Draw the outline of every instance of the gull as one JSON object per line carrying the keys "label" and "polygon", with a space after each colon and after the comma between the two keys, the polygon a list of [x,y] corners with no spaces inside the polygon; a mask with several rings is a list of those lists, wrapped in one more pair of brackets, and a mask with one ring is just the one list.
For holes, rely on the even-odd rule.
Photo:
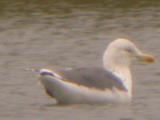
{"label": "gull", "polygon": [[132,98],[132,82],[131,65],[134,60],[142,61],[146,63],[153,63],[155,60],[153,56],[142,52],[137,47],[134,43],[127,39],[121,38],[120,38],[111,42],[108,46],[103,55],[103,63],[102,67],[98,67],[76,68],[56,70],[45,69],[45,68],[39,70],[39,79],[47,94],[53,98],[57,101],[57,104],[98,104],[119,103],[127,103],[131,102]]}

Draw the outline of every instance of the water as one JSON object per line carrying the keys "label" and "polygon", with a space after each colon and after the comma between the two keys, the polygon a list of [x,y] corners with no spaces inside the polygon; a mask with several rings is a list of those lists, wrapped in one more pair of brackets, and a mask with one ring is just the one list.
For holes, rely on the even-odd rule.
{"label": "water", "polygon": [[[60,120],[80,120],[84,119],[89,120],[104,120],[108,119],[113,120],[160,120],[159,112],[160,106],[159,101],[160,97],[159,64],[160,27],[160,9],[159,7],[160,3],[158,0],[148,1],[143,0],[135,2],[134,0],[127,1],[95,0],[84,0],[80,1],[68,0],[34,0],[30,1],[22,0],[6,1],[0,1],[0,57],[1,55],[0,64],[1,67],[0,72],[1,75],[0,88],[1,93],[0,98],[0,118],[4,120],[26,120],[45,120],[43,119],[51,120],[55,119]],[[71,67],[94,66],[101,66],[101,57],[108,43],[117,38],[123,38],[121,37],[130,39],[138,45],[142,49],[147,52],[151,53],[156,57],[157,63],[150,65],[140,65],[136,63],[133,68],[134,84],[134,88],[133,92],[134,96],[133,101],[130,105],[106,106],[94,106],[84,105],[80,106],[76,105],[72,106],[58,106],[54,105],[54,100],[47,97],[44,93],[43,88],[36,84],[38,83],[36,74],[22,70],[22,69],[27,67],[42,68],[42,67],[56,69],[54,68]]]}

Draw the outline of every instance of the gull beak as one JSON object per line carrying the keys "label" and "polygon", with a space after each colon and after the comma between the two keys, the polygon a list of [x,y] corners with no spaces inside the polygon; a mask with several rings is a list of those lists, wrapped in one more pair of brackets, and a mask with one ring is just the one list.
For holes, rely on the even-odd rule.
{"label": "gull beak", "polygon": [[152,55],[141,53],[141,54],[136,57],[140,60],[138,61],[141,61],[143,63],[148,63],[146,64],[153,63],[155,62],[155,59]]}

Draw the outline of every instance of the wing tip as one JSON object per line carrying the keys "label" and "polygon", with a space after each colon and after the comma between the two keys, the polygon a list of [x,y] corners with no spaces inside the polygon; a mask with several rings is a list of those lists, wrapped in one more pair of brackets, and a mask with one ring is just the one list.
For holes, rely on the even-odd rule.
{"label": "wing tip", "polygon": [[42,68],[44,69],[40,69],[39,74],[42,76],[47,75],[52,76],[58,78],[62,78],[62,76],[57,73],[56,72],[49,69]]}

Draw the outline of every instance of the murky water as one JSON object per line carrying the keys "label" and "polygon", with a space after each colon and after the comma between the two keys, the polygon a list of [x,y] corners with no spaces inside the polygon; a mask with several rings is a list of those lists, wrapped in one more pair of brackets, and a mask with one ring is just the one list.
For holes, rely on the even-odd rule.
{"label": "murky water", "polygon": [[[160,75],[159,68],[160,51],[159,47],[160,43],[160,2],[157,0],[149,1],[141,0],[140,2],[130,1],[124,1],[98,0],[75,1],[73,0],[33,0],[29,1],[25,0],[16,0],[12,1],[8,0],[2,0],[0,4],[0,67],[1,65],[0,74],[1,78],[0,83],[0,118],[4,120],[8,119],[17,120],[45,120],[43,119],[52,120],[54,119],[59,120],[104,120],[108,119],[111,120],[159,120],[160,118],[159,112],[160,108],[160,83],[159,79]],[[129,105],[107,106],[90,106],[86,105],[78,106],[55,106],[54,101],[46,96],[42,88],[37,83],[37,76],[33,73],[21,70],[26,67],[43,68],[41,67],[50,68],[74,67],[91,66],[101,66],[101,57],[108,43],[113,40],[122,37],[132,39],[140,48],[152,54],[156,57],[157,61],[155,64],[145,66],[143,65],[135,64],[133,69],[134,85],[134,95],[133,102]]]}

